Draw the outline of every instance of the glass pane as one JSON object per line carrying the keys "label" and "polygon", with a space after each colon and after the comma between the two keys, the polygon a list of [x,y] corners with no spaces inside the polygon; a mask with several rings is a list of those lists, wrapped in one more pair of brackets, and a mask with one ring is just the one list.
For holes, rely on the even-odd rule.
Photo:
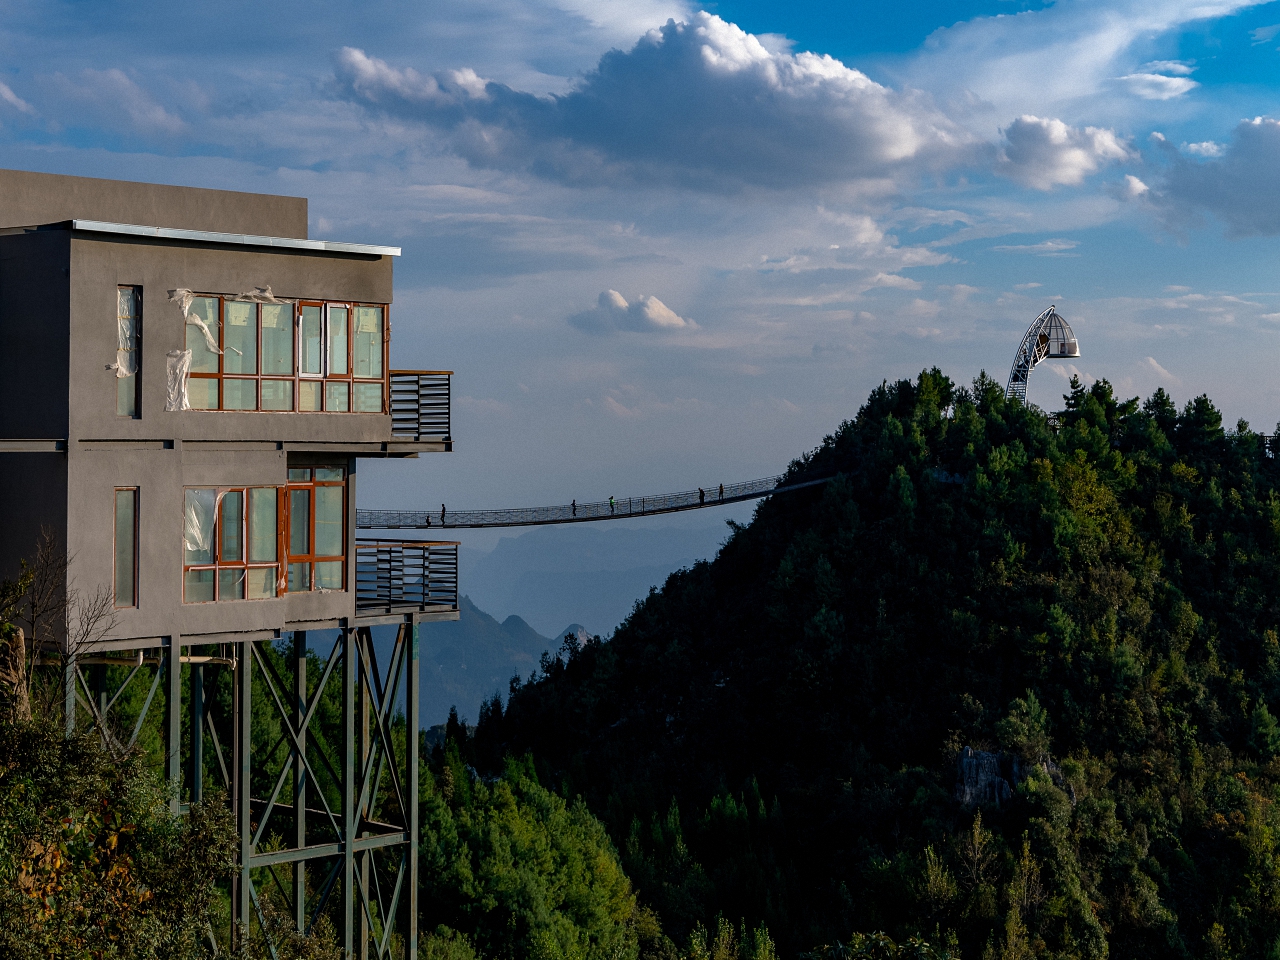
{"label": "glass pane", "polygon": [[183,535],[184,545],[184,564],[213,563],[214,528],[216,493],[211,487],[185,490],[185,506]]}
{"label": "glass pane", "polygon": [[249,562],[271,562],[277,559],[278,532],[277,527],[277,492],[275,488],[250,488],[249,492],[249,541],[248,558]]}
{"label": "glass pane", "polygon": [[221,538],[219,562],[241,562],[243,558],[243,540],[244,514],[243,491],[229,491],[222,497]]}
{"label": "glass pane", "polygon": [[244,570],[240,568],[219,570],[219,577],[218,600],[224,600],[245,599],[245,579]]}
{"label": "glass pane", "polygon": [[349,384],[344,381],[326,381],[325,386],[325,410],[332,412],[345,412],[349,410]]}
{"label": "glass pane", "polygon": [[299,410],[304,412],[317,411],[321,409],[322,382],[314,381],[299,381]]}
{"label": "glass pane", "polygon": [[117,416],[126,417],[137,417],[137,374],[128,377],[116,379],[117,391]]}
{"label": "glass pane", "polygon": [[192,603],[201,602],[209,602],[214,600],[214,585],[215,569],[209,569],[187,570],[184,577],[184,602]]}
{"label": "glass pane", "polygon": [[216,410],[219,406],[219,381],[214,378],[201,378],[191,377],[188,381],[187,388],[189,404],[192,409],[205,410]]}
{"label": "glass pane", "polygon": [[343,502],[344,486],[317,486],[315,490],[315,547],[314,554],[318,556],[344,556],[343,529]]}
{"label": "glass pane", "polygon": [[357,306],[355,310],[355,323],[353,335],[353,372],[355,377],[374,378],[381,378],[383,374],[383,311],[381,307]]}
{"label": "glass pane", "polygon": [[186,349],[192,351],[191,372],[218,373],[219,355],[208,347],[207,341],[198,324],[191,322],[197,318],[203,321],[215,344],[219,343],[219,330],[218,299],[211,297],[195,297],[190,307],[186,327]]}
{"label": "glass pane", "polygon": [[315,589],[336,590],[342,590],[346,588],[343,582],[343,561],[331,561],[329,562],[318,562],[314,565],[315,579]]}
{"label": "glass pane", "polygon": [[228,379],[223,380],[223,400],[222,409],[229,410],[257,410],[257,381],[250,379]]}
{"label": "glass pane", "polygon": [[381,381],[373,383],[354,382],[355,411],[362,412],[382,413],[383,408],[382,402],[383,392],[383,385]]}
{"label": "glass pane", "polygon": [[309,579],[310,563],[290,563],[288,567],[288,579],[287,588],[289,592],[309,591],[310,587]]}
{"label": "glass pane", "polygon": [[293,309],[291,304],[277,305],[264,303],[261,307],[261,373],[269,375],[293,375]]}
{"label": "glass pane", "polygon": [[289,491],[290,500],[289,527],[289,552],[291,556],[305,556],[310,554],[310,489],[293,489]]}
{"label": "glass pane", "polygon": [[117,490],[116,494],[115,513],[115,563],[114,588],[115,606],[124,607],[135,605],[136,533],[136,490]]}
{"label": "glass pane", "polygon": [[261,385],[261,410],[270,410],[291,411],[293,407],[293,382],[285,380],[262,380]]}
{"label": "glass pane", "polygon": [[344,468],[332,467],[317,467],[315,470],[315,479],[318,481],[340,481],[344,479],[345,472]]}
{"label": "glass pane", "polygon": [[291,481],[307,481],[311,479],[311,472],[310,468],[288,468],[288,479]]}
{"label": "glass pane", "polygon": [[276,589],[277,567],[250,568],[246,571],[247,599],[258,599],[276,597]]}
{"label": "glass pane", "polygon": [[330,306],[329,310],[328,341],[329,365],[328,374],[333,375],[346,375],[348,371],[348,338],[347,334],[348,318],[348,309],[344,307],[336,307]]}
{"label": "glass pane", "polygon": [[310,374],[318,375],[322,372],[321,363],[321,308],[316,306],[302,306],[301,311],[299,372],[305,375]]}
{"label": "glass pane", "polygon": [[224,307],[225,320],[223,369],[225,373],[257,374],[257,303],[225,302]]}

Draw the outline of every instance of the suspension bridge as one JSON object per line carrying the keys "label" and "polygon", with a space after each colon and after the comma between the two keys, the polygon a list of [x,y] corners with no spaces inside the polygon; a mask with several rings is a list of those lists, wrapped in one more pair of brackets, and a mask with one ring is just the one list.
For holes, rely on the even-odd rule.
{"label": "suspension bridge", "polygon": [[431,529],[449,529],[526,526],[598,521],[649,516],[715,507],[804,489],[828,482],[831,477],[783,485],[784,476],[773,476],[759,479],[727,484],[719,484],[671,493],[622,498],[612,497],[607,500],[534,507],[458,510],[450,510],[443,504],[440,511],[366,509],[357,510],[357,527],[364,530]]}

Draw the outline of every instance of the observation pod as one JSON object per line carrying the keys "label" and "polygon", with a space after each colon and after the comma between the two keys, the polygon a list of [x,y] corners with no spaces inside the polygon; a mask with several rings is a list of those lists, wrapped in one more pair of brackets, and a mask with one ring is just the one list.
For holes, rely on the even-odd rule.
{"label": "observation pod", "polygon": [[1006,398],[1017,398],[1025,404],[1028,381],[1031,370],[1042,361],[1048,358],[1075,358],[1080,356],[1077,338],[1067,321],[1056,311],[1056,306],[1052,305],[1032,322],[1020,344],[1015,356],[1006,391]]}

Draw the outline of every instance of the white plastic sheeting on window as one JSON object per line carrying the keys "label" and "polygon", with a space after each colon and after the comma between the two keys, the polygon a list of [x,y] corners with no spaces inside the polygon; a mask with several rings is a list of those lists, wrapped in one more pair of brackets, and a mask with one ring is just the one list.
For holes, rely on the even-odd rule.
{"label": "white plastic sheeting on window", "polygon": [[186,553],[184,563],[189,564],[214,563],[214,532],[219,509],[230,488],[188,488],[185,493],[183,541]]}
{"label": "white plastic sheeting on window", "polygon": [[169,301],[179,304],[185,323],[196,327],[202,332],[208,348],[212,353],[223,354],[222,350],[203,319],[190,313],[190,307],[196,295],[192,290],[180,288],[168,291]]}
{"label": "white plastic sheeting on window", "polygon": [[136,319],[132,317],[117,317],[117,342],[116,361],[106,366],[105,370],[114,370],[117,379],[124,379],[134,375],[137,371],[136,336],[135,327]]}
{"label": "white plastic sheeting on window", "polygon": [[217,510],[217,492],[215,488],[186,489],[185,496],[183,537],[185,553],[184,563],[213,563],[213,534]]}
{"label": "white plastic sheeting on window", "polygon": [[166,412],[175,412],[191,409],[188,396],[187,385],[192,359],[192,352],[188,350],[175,350],[167,352]]}
{"label": "white plastic sheeting on window", "polygon": [[269,285],[265,287],[255,287],[253,291],[238,294],[225,298],[233,301],[279,304],[295,302],[290,300],[278,298],[274,295]]}

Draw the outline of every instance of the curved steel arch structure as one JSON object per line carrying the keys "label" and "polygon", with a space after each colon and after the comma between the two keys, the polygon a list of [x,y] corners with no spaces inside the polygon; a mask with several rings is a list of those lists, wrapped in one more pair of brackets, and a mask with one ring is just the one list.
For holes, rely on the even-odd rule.
{"label": "curved steel arch structure", "polygon": [[1069,324],[1056,310],[1056,306],[1052,305],[1032,322],[1020,344],[1016,353],[1006,389],[1006,398],[1017,398],[1025,404],[1028,381],[1032,369],[1045,358],[1075,358],[1080,356],[1077,339]]}

